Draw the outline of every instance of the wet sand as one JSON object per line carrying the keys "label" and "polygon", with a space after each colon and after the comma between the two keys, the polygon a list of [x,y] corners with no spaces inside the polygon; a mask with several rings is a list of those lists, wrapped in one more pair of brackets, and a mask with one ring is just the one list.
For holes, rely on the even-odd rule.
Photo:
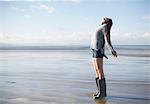
{"label": "wet sand", "polygon": [[149,99],[148,96],[149,85],[148,83],[143,81],[139,82],[128,81],[118,80],[107,80],[107,94],[109,96],[105,99],[101,100],[96,100],[96,101],[92,99],[92,94],[96,91],[96,87],[94,81],[89,78],[84,77],[84,78],[79,79],[77,74],[69,78],[69,75],[64,73],[60,74],[54,73],[17,73],[7,74],[1,73],[0,98],[0,104],[148,104]]}
{"label": "wet sand", "polygon": [[[62,56],[59,51],[54,53],[50,52],[44,53],[36,52],[38,53],[32,52],[5,52],[1,52],[0,67],[0,104],[149,104],[150,100],[150,93],[149,88],[150,84],[148,75],[149,75],[148,67],[149,67],[148,63],[149,59],[144,57],[127,57],[121,56],[117,60],[113,59],[105,60],[105,71],[107,87],[107,98],[100,100],[93,100],[92,95],[96,90],[96,86],[94,80],[95,75],[90,62],[90,57],[82,52],[70,53],[75,55],[70,58],[69,52],[63,52]],[[143,68],[143,71],[140,70]]]}

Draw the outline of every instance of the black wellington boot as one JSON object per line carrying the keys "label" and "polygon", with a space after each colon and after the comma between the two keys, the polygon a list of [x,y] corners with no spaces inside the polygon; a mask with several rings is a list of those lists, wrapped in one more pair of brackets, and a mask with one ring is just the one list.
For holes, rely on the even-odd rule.
{"label": "black wellington boot", "polygon": [[98,91],[100,91],[99,87],[100,89],[99,84],[99,77],[96,77],[95,79],[97,90],[97,92],[93,94],[93,96],[97,96],[100,92]]}
{"label": "black wellington boot", "polygon": [[100,86],[99,90],[100,88],[100,92],[96,97],[95,95],[94,99],[101,99],[107,96],[106,91],[106,83],[105,78],[100,80],[99,81],[99,86],[100,84],[99,88]]}

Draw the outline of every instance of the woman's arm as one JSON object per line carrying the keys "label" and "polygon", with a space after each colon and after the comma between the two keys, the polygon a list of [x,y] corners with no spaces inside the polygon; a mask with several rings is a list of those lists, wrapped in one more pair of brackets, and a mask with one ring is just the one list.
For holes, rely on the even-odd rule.
{"label": "woman's arm", "polygon": [[116,52],[113,48],[112,44],[111,43],[110,30],[106,25],[104,33],[106,42],[107,42],[109,50],[110,50],[113,56],[117,57],[117,53]]}

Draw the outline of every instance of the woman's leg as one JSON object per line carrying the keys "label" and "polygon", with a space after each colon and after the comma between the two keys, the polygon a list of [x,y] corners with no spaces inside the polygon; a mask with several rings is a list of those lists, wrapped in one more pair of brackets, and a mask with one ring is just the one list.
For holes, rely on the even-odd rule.
{"label": "woman's leg", "polygon": [[95,70],[96,78],[100,77],[99,76],[99,74],[96,63],[96,58],[92,58],[92,62],[94,70]]}
{"label": "woman's leg", "polygon": [[104,79],[105,78],[103,70],[103,58],[95,58],[95,65],[98,75],[99,79]]}
{"label": "woman's leg", "polygon": [[103,58],[96,58],[95,60],[95,64],[96,68],[98,71],[99,80],[98,82],[99,88],[99,92],[100,92],[96,97],[95,95],[94,99],[100,99],[107,96],[106,93],[106,83],[104,74],[103,69]]}
{"label": "woman's leg", "polygon": [[92,61],[93,67],[95,71],[95,76],[96,74],[95,79],[97,90],[97,92],[93,94],[93,96],[97,96],[100,92],[99,91],[99,76],[98,71],[96,67],[96,58],[92,58]]}

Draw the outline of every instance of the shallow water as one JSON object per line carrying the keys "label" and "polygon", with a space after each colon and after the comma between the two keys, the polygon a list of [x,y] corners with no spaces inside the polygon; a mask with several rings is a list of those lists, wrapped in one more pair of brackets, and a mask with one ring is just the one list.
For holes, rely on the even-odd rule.
{"label": "shallow water", "polygon": [[[8,51],[0,51],[0,104],[146,104],[150,101],[149,82],[149,75],[150,71],[148,70],[150,66],[149,61],[150,63],[150,58],[141,55],[140,57],[132,57],[127,55],[122,55],[122,51],[119,51],[120,56],[116,59],[109,55],[108,54],[109,59],[104,59],[104,68],[106,77],[107,87],[107,93],[108,97],[106,99],[94,101],[92,97],[93,92],[95,92],[96,88],[94,80],[95,73],[92,67],[91,60],[91,54],[89,50],[44,50],[37,51],[39,50],[28,50],[24,51],[22,50]],[[135,54],[138,54],[137,50]],[[125,52],[125,54],[130,54],[126,52]]]}

